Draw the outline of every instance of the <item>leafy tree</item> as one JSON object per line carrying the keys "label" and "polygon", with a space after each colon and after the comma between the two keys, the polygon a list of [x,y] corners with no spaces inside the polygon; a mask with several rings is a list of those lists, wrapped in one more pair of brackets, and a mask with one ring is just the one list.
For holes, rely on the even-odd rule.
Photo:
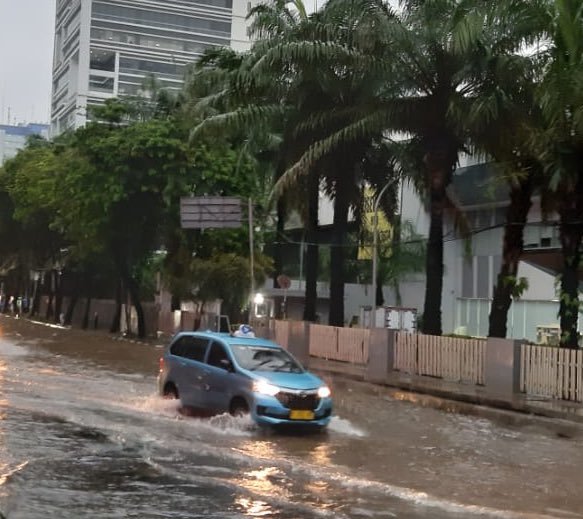
{"label": "leafy tree", "polygon": [[540,60],[523,49],[538,38],[547,21],[545,10],[546,0],[521,1],[513,0],[485,4],[460,20],[455,30],[456,46],[462,53],[471,52],[472,60],[468,61],[469,72],[473,78],[472,87],[467,96],[451,107],[460,130],[469,136],[470,151],[492,161],[488,166],[493,175],[491,185],[497,187],[501,184],[507,184],[510,200],[505,221],[501,268],[495,285],[489,320],[489,337],[507,337],[507,315],[515,292],[518,268],[523,248],[523,234],[531,204],[531,196],[544,180],[541,163],[527,145],[533,125],[540,124],[540,111],[534,98],[536,82],[541,73]]}
{"label": "leafy tree", "polygon": [[[249,300],[245,297],[250,283],[250,276],[249,261],[247,257],[232,253],[221,252],[206,259],[193,258],[190,267],[192,292],[199,301],[206,302],[218,299],[222,301],[222,311],[234,319],[240,318],[242,310],[247,304]],[[254,279],[260,284],[264,283],[267,275],[270,271],[271,265],[271,260],[262,254],[257,254],[255,258]]]}
{"label": "leafy tree", "polygon": [[[34,138],[29,141],[26,148],[18,153],[16,157],[6,162],[0,172],[0,196],[2,200],[0,212],[0,257],[5,265],[4,269],[10,281],[5,289],[15,295],[23,295],[28,292],[30,271],[51,273],[59,262],[61,249],[65,243],[62,235],[50,226],[54,212],[49,201],[54,187],[54,174],[57,164],[54,157],[52,145],[43,139]],[[40,293],[35,281],[32,300],[32,313],[37,313]]]}

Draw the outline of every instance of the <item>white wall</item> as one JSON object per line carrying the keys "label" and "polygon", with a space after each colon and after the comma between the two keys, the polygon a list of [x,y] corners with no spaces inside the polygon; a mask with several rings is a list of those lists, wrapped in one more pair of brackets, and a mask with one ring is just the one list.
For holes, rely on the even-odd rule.
{"label": "white wall", "polygon": [[261,0],[233,0],[233,13],[231,35],[231,47],[237,51],[244,51],[249,49],[251,45],[248,35],[248,31],[249,23],[246,19],[250,8],[263,2]]}

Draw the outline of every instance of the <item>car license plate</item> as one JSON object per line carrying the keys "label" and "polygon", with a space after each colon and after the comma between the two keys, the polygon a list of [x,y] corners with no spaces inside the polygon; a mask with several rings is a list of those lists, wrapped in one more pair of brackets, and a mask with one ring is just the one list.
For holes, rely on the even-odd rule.
{"label": "car license plate", "polygon": [[315,416],[314,412],[309,410],[291,410],[290,413],[289,418],[292,420],[312,420],[316,417]]}

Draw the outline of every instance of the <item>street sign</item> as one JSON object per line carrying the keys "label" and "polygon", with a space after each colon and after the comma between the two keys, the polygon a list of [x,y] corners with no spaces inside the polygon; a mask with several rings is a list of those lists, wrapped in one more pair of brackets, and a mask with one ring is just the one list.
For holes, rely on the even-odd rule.
{"label": "street sign", "polygon": [[187,229],[204,229],[239,228],[242,222],[242,214],[241,199],[234,197],[206,196],[204,197],[185,197],[181,198],[181,206],[180,211],[182,228]]}
{"label": "street sign", "polygon": [[289,277],[283,274],[279,274],[281,275],[277,276],[277,281],[279,288],[286,290],[288,290],[289,289],[291,285],[291,281]]}

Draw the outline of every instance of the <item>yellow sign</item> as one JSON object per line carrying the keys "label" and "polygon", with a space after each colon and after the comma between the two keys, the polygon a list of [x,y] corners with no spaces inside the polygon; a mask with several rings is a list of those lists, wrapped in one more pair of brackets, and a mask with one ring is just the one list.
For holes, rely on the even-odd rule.
{"label": "yellow sign", "polygon": [[[362,226],[363,230],[362,237],[362,241],[358,251],[358,260],[372,260],[372,255],[374,216],[374,208],[375,192],[370,188],[366,188],[364,192],[364,204],[362,218]],[[386,217],[385,212],[379,209],[377,213],[378,217],[378,223],[377,228],[379,249],[384,251],[383,256],[387,257],[387,245],[391,243],[393,238],[393,227]]]}

